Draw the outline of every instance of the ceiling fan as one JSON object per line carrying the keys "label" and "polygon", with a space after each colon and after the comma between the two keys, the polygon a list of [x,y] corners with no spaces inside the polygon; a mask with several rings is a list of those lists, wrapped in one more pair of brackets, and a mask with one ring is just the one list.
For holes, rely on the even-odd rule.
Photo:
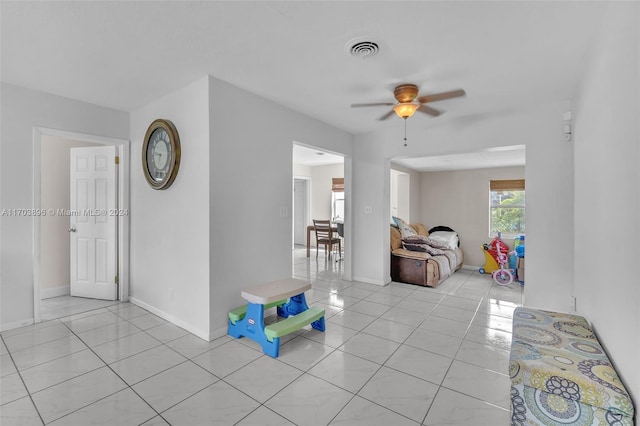
{"label": "ceiling fan", "polygon": [[394,96],[398,103],[387,102],[375,103],[361,103],[351,104],[351,107],[393,106],[391,110],[379,118],[380,121],[385,120],[392,116],[394,112],[401,118],[405,119],[410,117],[417,111],[436,117],[442,112],[423,104],[467,95],[465,91],[461,89],[418,97],[419,88],[413,84],[404,84],[397,86],[394,90]]}

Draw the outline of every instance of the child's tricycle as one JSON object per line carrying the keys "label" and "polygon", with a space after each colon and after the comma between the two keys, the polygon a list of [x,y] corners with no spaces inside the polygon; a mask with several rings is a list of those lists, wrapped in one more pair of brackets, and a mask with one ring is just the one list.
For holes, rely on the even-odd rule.
{"label": "child's tricycle", "polygon": [[497,284],[502,285],[508,285],[512,283],[516,272],[504,266],[508,264],[508,246],[501,239],[501,235],[499,232],[498,235],[494,238],[490,244],[484,244],[482,247],[484,251],[486,260],[484,266],[479,269],[480,274],[491,273],[492,277]]}

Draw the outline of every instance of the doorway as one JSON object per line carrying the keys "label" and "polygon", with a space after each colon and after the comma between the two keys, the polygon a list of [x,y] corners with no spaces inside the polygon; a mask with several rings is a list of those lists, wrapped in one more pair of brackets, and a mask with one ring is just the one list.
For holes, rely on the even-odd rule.
{"label": "doorway", "polygon": [[[294,263],[320,262],[322,270],[340,273],[347,280],[351,278],[350,259],[350,246],[349,195],[349,188],[345,188],[345,163],[349,162],[350,172],[350,158],[318,148],[304,145],[294,142],[292,159],[293,163],[293,235]],[[331,220],[336,230],[338,222],[343,225],[344,235],[342,242],[343,256],[316,256],[316,241],[313,229],[313,219],[326,220]],[[340,189],[335,185],[336,179],[340,181]],[[301,196],[302,191],[306,191],[306,197]],[[299,238],[302,231],[303,237]]]}
{"label": "doorway", "polygon": [[[33,255],[34,299],[34,322],[38,322],[70,315],[128,300],[128,248],[129,222],[128,218],[129,156],[129,141],[43,128],[34,128],[34,149],[34,185],[33,200],[34,210],[43,212],[42,216],[33,216],[34,251]],[[118,274],[112,278],[117,284],[117,301],[109,301],[69,296],[70,284],[70,217],[77,212],[71,210],[69,205],[70,187],[69,183],[70,151],[72,147],[98,147],[111,145],[117,156],[118,165],[116,190],[119,210],[126,214],[116,216],[117,236],[116,252],[113,262],[118,270]]]}
{"label": "doorway", "polygon": [[302,178],[294,178],[294,210],[293,227],[294,245],[303,246],[306,244],[306,231],[307,223],[309,223],[308,212],[309,198],[308,183],[308,179]]}
{"label": "doorway", "polygon": [[390,169],[390,202],[391,222],[393,222],[392,218],[395,216],[401,218],[410,224],[410,175],[406,173],[394,169]]}

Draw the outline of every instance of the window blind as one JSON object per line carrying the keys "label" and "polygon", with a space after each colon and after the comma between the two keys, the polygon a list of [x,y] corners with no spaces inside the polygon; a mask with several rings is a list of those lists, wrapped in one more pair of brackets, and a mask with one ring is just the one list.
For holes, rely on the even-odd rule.
{"label": "window blind", "polygon": [[332,178],[332,192],[344,192],[344,178]]}
{"label": "window blind", "polygon": [[490,191],[525,191],[525,179],[515,179],[513,180],[490,180]]}

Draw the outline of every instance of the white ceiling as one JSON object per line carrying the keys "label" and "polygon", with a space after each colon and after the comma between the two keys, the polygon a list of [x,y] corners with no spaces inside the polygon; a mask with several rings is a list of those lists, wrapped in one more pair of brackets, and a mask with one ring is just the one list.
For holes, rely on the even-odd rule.
{"label": "white ceiling", "polygon": [[[352,133],[363,133],[389,126],[402,127],[402,120],[395,117],[383,122],[376,120],[388,107],[350,108],[351,103],[393,101],[392,90],[399,83],[415,83],[421,88],[421,95],[462,88],[468,96],[429,104],[447,113],[435,118],[419,113],[411,119],[413,128],[425,128],[443,121],[572,98],[580,78],[584,60],[607,6],[607,2],[557,1],[468,1],[255,1],[171,1],[167,2],[99,1],[75,2],[1,1],[1,71],[2,81],[129,112],[208,74]],[[378,55],[365,59],[350,56],[344,49],[347,42],[363,35],[381,45]]]}
{"label": "white ceiling", "polygon": [[344,164],[344,157],[316,149],[294,144],[293,147],[293,162],[299,164],[306,166],[319,166],[337,164]]}
{"label": "white ceiling", "polygon": [[521,145],[517,146],[503,147],[477,152],[460,154],[414,158],[400,159],[393,160],[393,163],[418,171],[441,171],[473,169],[515,166],[525,166],[525,147]]}
{"label": "white ceiling", "polygon": [[[477,152],[451,155],[398,159],[394,159],[392,163],[418,171],[442,171],[515,166],[525,166],[525,147],[521,145],[496,148]],[[320,166],[344,163],[344,157],[316,149],[295,144],[293,144],[293,162],[306,166]]]}

